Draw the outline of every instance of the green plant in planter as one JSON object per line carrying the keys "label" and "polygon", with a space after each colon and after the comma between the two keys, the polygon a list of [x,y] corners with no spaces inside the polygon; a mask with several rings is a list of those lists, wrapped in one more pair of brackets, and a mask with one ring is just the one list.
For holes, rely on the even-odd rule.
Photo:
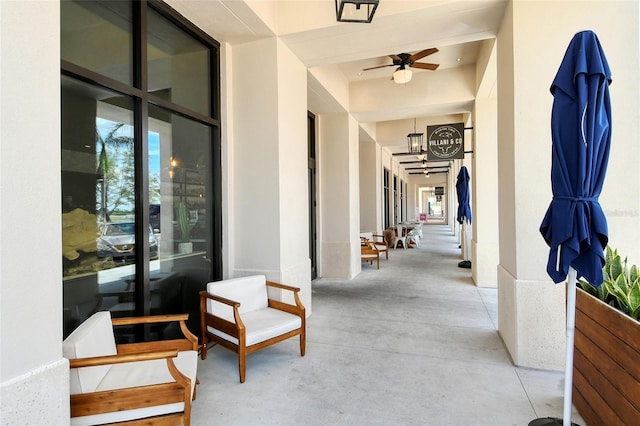
{"label": "green plant in planter", "polygon": [[183,243],[187,243],[191,241],[190,226],[187,212],[186,208],[186,204],[184,202],[180,202],[176,208],[176,217],[177,223],[181,233],[181,239]]}
{"label": "green plant in planter", "polygon": [[587,292],[616,308],[635,319],[638,320],[640,316],[640,277],[637,265],[628,266],[626,257],[623,262],[617,251],[607,246],[605,256],[605,264],[603,268],[604,283],[598,287],[594,287],[584,280],[580,280],[580,287]]}

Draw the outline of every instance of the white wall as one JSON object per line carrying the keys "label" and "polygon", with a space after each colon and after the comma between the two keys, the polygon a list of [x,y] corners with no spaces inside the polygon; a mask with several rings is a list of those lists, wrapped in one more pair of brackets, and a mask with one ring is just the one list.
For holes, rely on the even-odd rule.
{"label": "white wall", "polygon": [[319,128],[319,153],[322,160],[319,167],[321,200],[320,209],[323,224],[320,242],[322,255],[319,276],[330,278],[344,278],[351,279],[361,271],[359,230],[359,217],[360,213],[359,200],[359,173],[358,124],[348,113],[336,113],[317,116],[317,124]]}
{"label": "white wall", "polygon": [[497,96],[479,98],[476,100],[474,129],[475,143],[473,158],[474,163],[472,181],[473,213],[473,230],[474,236],[472,244],[472,270],[474,281],[479,287],[497,287],[497,266],[499,262],[498,189],[497,156]]}
{"label": "white wall", "polygon": [[62,299],[60,161],[60,31],[58,2],[48,1],[14,2],[2,1],[0,5],[0,36],[2,43],[0,54],[0,340],[0,380],[1,386],[0,409],[3,425],[43,424],[43,419],[52,424],[68,424],[68,361],[62,357]]}
{"label": "white wall", "polygon": [[233,261],[231,265],[232,276],[264,273],[272,280],[302,287],[301,296],[309,314],[311,305],[308,227],[309,222],[307,172],[307,69],[278,38],[269,38],[236,46],[232,50],[233,75],[231,104],[233,112],[228,124],[234,130],[225,144],[232,153],[229,171],[233,177],[227,190],[232,200],[233,216],[227,214],[234,238],[230,243]]}
{"label": "white wall", "polygon": [[472,272],[472,276],[476,286],[497,288],[497,266],[499,262],[498,189],[497,154],[497,113],[496,52],[495,39],[483,43],[478,60],[478,92],[474,108],[474,125],[473,136],[474,144],[472,185],[473,211]]}
{"label": "white wall", "polygon": [[382,182],[382,174],[380,164],[381,154],[380,156],[381,149],[379,145],[371,141],[364,142],[360,140],[359,147],[359,176],[360,188],[359,192],[360,198],[360,232],[372,232],[381,234],[383,229],[382,208],[381,192]]}
{"label": "white wall", "polygon": [[278,134],[279,208],[280,234],[278,239],[280,243],[280,281],[292,285],[301,287],[301,299],[307,310],[307,315],[311,314],[311,268],[309,250],[309,220],[307,98],[306,94],[307,80],[307,72],[305,67],[282,42],[278,40],[277,45],[278,79]]}
{"label": "white wall", "polygon": [[280,175],[279,146],[278,84],[277,41],[271,38],[233,47],[233,125],[234,138],[229,145],[233,152],[233,168],[229,171],[233,174],[234,186],[228,190],[233,198],[233,217],[234,239],[233,243],[235,263],[233,275],[261,271],[273,273],[279,270],[280,256],[280,203],[279,179]]}

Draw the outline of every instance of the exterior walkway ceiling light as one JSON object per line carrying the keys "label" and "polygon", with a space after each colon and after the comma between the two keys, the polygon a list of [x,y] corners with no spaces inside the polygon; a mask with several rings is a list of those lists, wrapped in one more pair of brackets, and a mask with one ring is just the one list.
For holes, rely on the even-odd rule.
{"label": "exterior walkway ceiling light", "polygon": [[371,23],[372,19],[380,0],[335,0],[337,22]]}
{"label": "exterior walkway ceiling light", "polygon": [[416,127],[416,120],[414,117],[414,132],[407,135],[407,140],[409,153],[422,154],[424,149],[423,144],[423,133],[417,133],[415,129]]}

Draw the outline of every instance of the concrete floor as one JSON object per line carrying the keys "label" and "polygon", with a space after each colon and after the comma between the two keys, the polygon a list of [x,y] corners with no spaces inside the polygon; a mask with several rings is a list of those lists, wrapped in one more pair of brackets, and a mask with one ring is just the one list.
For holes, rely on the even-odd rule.
{"label": "concrete floor", "polygon": [[[445,225],[428,225],[423,228],[424,236],[421,249],[391,250],[390,260],[382,260],[380,271],[363,262],[362,272],[352,281],[319,279],[312,283],[313,311],[307,322],[307,350],[305,358],[299,356],[298,339],[291,339],[248,356],[246,383],[239,384],[236,355],[220,346],[210,349],[207,359],[200,362],[198,396],[192,407],[192,425],[525,425],[539,417],[563,417],[563,373],[518,368],[513,365],[497,331],[497,293],[495,289],[478,288],[472,283],[470,270],[456,267],[461,258],[457,239]],[[574,409],[573,422],[585,424]]]}

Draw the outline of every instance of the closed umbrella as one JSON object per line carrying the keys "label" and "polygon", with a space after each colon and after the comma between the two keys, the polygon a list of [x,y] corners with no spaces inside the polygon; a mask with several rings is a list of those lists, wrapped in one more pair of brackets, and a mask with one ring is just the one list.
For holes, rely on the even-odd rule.
{"label": "closed umbrella", "polygon": [[464,260],[458,264],[459,267],[468,268],[472,267],[468,254],[467,226],[472,220],[471,210],[469,202],[470,198],[469,189],[469,183],[470,177],[466,166],[462,166],[457,176],[456,187],[458,203],[458,207],[456,220],[461,224],[464,249],[464,253],[463,254]]}
{"label": "closed umbrella", "polygon": [[567,357],[565,369],[564,425],[571,424],[573,357],[576,282],[578,277],[582,277],[595,286],[601,285],[603,280],[604,250],[608,241],[607,221],[598,199],[604,182],[611,143],[611,112],[609,92],[611,74],[606,58],[596,34],[592,31],[582,31],[575,35],[569,45],[551,88],[554,97],[551,121],[552,141],[552,157],[551,180],[553,197],[539,230],[550,247],[547,269],[549,275],[557,284],[568,278],[567,305]]}

